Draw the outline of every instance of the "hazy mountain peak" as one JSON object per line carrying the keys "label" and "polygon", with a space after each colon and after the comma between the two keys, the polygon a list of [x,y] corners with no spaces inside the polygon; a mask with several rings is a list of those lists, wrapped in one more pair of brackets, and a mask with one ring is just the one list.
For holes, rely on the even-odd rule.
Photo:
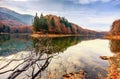
{"label": "hazy mountain peak", "polygon": [[[9,9],[4,7],[0,7],[0,12],[2,12],[2,14],[7,14],[5,15],[13,16],[15,19],[16,17],[16,20],[21,22],[25,24],[30,24],[31,26],[33,17],[32,15],[25,14],[21,14]],[[11,18],[12,17],[9,18],[10,20]],[[6,20],[5,18],[4,20]],[[1,19],[1,18],[0,17],[0,19]]]}

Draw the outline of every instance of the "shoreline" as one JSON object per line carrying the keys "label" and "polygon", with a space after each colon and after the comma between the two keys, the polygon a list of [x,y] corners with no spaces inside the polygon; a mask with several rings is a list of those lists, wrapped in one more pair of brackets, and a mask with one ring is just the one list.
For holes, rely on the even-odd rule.
{"label": "shoreline", "polygon": [[10,34],[8,33],[0,33],[1,34]]}
{"label": "shoreline", "polygon": [[59,37],[63,37],[76,36],[82,36],[84,35],[76,34],[31,34],[30,36],[34,38],[44,37],[42,38],[47,37],[52,37],[50,38]]}
{"label": "shoreline", "polygon": [[117,40],[120,40],[120,36],[118,35],[114,35],[116,36],[104,36],[105,39]]}

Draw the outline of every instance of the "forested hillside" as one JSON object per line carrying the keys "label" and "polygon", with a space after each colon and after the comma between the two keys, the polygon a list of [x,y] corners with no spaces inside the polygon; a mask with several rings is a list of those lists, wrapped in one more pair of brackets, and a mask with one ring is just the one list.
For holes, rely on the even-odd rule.
{"label": "forested hillside", "polygon": [[92,30],[84,29],[81,27],[73,23],[69,22],[66,18],[62,17],[60,17],[53,15],[49,15],[43,16],[43,15],[42,13],[40,17],[38,17],[37,12],[35,18],[34,16],[33,29],[34,33],[39,33],[46,34],[44,33],[55,34],[77,34],[88,35],[92,35],[90,34],[94,35],[99,34],[101,33]]}
{"label": "forested hillside", "polygon": [[115,20],[112,25],[111,27],[110,34],[111,35],[120,35],[120,18],[119,20]]}
{"label": "forested hillside", "polygon": [[21,22],[21,23],[31,25],[32,24],[32,20],[34,17],[34,16],[26,14],[21,14],[7,8],[1,7],[0,8],[0,20],[15,20]]}
{"label": "forested hillside", "polygon": [[[2,21],[2,23],[0,20],[0,33],[30,33],[31,31],[31,26],[26,25],[22,25],[18,22],[10,20],[6,21]],[[19,25],[18,24],[22,26],[15,26],[15,24]],[[13,26],[12,27],[12,25],[13,25]]]}
{"label": "forested hillside", "polygon": [[26,15],[20,14],[16,12],[6,8],[2,7],[0,7],[0,33],[30,33],[31,32],[31,28],[33,16],[29,15]]}

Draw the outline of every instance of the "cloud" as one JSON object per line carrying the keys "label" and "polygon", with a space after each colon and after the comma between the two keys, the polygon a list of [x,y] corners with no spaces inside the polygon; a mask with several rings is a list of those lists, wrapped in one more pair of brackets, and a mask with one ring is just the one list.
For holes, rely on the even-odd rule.
{"label": "cloud", "polygon": [[89,4],[97,2],[101,2],[104,3],[112,1],[110,0],[69,0],[72,1],[75,3],[80,4]]}
{"label": "cloud", "polygon": [[21,1],[25,2],[29,0],[10,0],[13,1]]}
{"label": "cloud", "polygon": [[25,2],[30,0],[0,0],[0,1],[9,2],[7,1],[12,2],[16,1],[19,2]]}
{"label": "cloud", "polygon": [[51,14],[64,17],[68,19],[69,21],[79,25],[85,28],[93,29],[98,30],[109,30],[110,26],[111,26],[112,22],[120,17],[119,13],[120,13],[119,5],[117,6],[112,4],[118,4],[119,0],[113,0],[115,1],[109,0],[3,0],[1,1],[0,2],[0,6],[4,6],[11,9],[16,11],[17,12],[24,14],[30,14],[35,15],[35,14],[37,11],[39,15],[42,13],[46,15],[47,14]]}
{"label": "cloud", "polygon": [[86,13],[86,11],[70,12],[70,14],[68,13],[63,14],[65,17],[66,15],[66,17],[69,21],[79,25],[80,26],[84,28],[87,28],[99,31],[108,31],[110,28],[114,20],[119,19],[120,16],[118,12],[117,14],[115,11],[111,13],[112,12],[108,13],[110,12],[105,12],[97,13],[93,11],[89,10],[88,9]]}

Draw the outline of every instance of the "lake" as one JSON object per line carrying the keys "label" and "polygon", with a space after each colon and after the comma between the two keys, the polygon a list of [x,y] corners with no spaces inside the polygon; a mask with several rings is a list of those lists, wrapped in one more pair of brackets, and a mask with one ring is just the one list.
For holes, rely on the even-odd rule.
{"label": "lake", "polygon": [[[120,45],[120,41],[116,41],[112,40],[111,41],[104,39],[100,38],[102,37],[88,36],[70,37],[50,38],[38,38],[40,39],[31,38],[29,35],[25,34],[20,34],[22,35],[17,34],[13,34],[11,35],[0,35],[0,78],[4,79],[9,77],[10,79],[14,78],[16,75],[13,72],[15,71],[18,72],[16,66],[18,66],[18,69],[24,68],[26,70],[24,71],[19,71],[19,76],[16,77],[16,79],[31,79],[32,76],[28,76],[34,73],[35,74],[38,74],[35,72],[40,72],[38,76],[39,77],[34,77],[37,79],[41,77],[46,79],[52,74],[55,76],[53,77],[52,75],[51,79],[61,79],[64,74],[72,73],[74,72],[78,72],[81,70],[83,70],[86,74],[86,79],[96,79],[100,78],[102,79],[110,76],[106,75],[112,73],[107,71],[108,69],[110,70],[114,70],[116,69],[111,69],[111,63],[108,62],[112,61],[113,62],[119,59],[118,54]],[[18,65],[25,60],[26,62],[19,66]],[[10,77],[11,73],[13,75],[15,75],[14,77]],[[105,58],[100,58],[101,56],[105,56]],[[113,67],[118,68],[115,64],[114,65],[116,66]],[[25,68],[25,65],[29,65],[27,66]],[[113,52],[117,52],[118,53],[113,53]],[[41,58],[39,59],[36,58]],[[3,72],[6,71],[8,72]]]}

